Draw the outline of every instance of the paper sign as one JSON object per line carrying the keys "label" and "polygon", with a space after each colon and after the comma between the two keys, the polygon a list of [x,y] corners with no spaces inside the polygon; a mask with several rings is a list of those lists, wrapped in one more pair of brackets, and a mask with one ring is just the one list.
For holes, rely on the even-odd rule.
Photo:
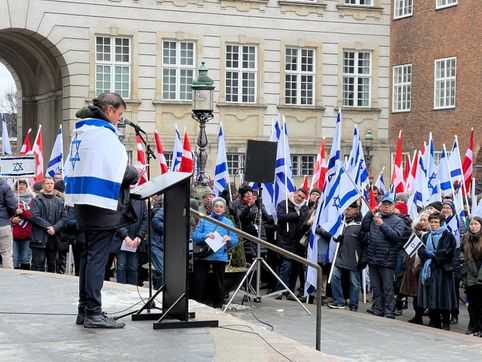
{"label": "paper sign", "polygon": [[226,244],[225,243],[222,239],[224,238],[216,231],[213,233],[215,237],[216,238],[212,239],[208,237],[205,241],[210,247],[214,252],[216,252],[222,247]]}
{"label": "paper sign", "polygon": [[120,250],[123,251],[134,252],[132,253],[136,252],[137,248],[137,247],[134,248],[128,245],[126,241],[124,240],[122,243]]}
{"label": "paper sign", "polygon": [[25,155],[23,156],[5,156],[0,158],[0,176],[5,177],[31,177],[35,176],[36,163],[33,155]]}

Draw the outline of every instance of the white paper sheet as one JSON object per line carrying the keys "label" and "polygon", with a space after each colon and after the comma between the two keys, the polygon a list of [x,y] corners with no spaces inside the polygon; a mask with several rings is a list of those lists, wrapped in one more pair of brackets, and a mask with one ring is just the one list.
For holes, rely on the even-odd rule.
{"label": "white paper sheet", "polygon": [[225,243],[222,239],[223,237],[216,231],[212,234],[216,235],[214,239],[208,238],[206,238],[205,242],[209,245],[214,252],[216,252],[222,247],[226,244]]}
{"label": "white paper sheet", "polygon": [[135,248],[131,247],[127,244],[125,240],[122,243],[120,250],[122,251],[135,252],[136,252],[137,248],[137,247]]}

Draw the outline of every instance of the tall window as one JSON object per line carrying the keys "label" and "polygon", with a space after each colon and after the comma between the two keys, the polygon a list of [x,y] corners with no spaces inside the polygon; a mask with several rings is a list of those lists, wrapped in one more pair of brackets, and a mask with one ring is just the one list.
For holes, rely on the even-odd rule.
{"label": "tall window", "polygon": [[314,165],[316,157],[315,155],[291,155],[292,167],[292,172],[293,176],[309,176],[313,175]]}
{"label": "tall window", "polygon": [[435,61],[434,92],[434,109],[455,108],[456,89],[456,57],[441,59]]}
{"label": "tall window", "polygon": [[445,8],[443,7],[448,7],[452,6],[457,5],[458,1],[459,0],[436,0],[436,9]]}
{"label": "tall window", "polygon": [[171,166],[172,159],[173,153],[171,152],[167,152],[165,151],[164,153],[169,170],[172,168],[170,168]]}
{"label": "tall window", "polygon": [[373,0],[344,0],[345,4],[354,5],[359,5],[372,6],[373,4]]}
{"label": "tall window", "polygon": [[164,41],[163,44],[163,99],[168,100],[192,100],[192,91],[191,86],[195,70],[195,42],[175,41]]}
{"label": "tall window", "polygon": [[393,69],[393,87],[392,112],[399,112],[410,111],[411,107],[411,90],[412,68],[411,63],[406,65],[394,66]]}
{"label": "tall window", "polygon": [[343,106],[362,107],[370,107],[371,75],[371,53],[362,51],[344,51],[343,56]]}
{"label": "tall window", "polygon": [[395,0],[394,16],[394,20],[395,19],[411,16],[413,13],[413,0]]}
{"label": "tall window", "polygon": [[245,160],[245,154],[243,153],[227,153],[228,173],[232,176],[239,173],[240,172],[244,174]]}
{"label": "tall window", "polygon": [[313,49],[297,48],[286,48],[285,84],[285,104],[304,105],[312,105],[314,100],[315,76],[315,57]]}
{"label": "tall window", "polygon": [[257,48],[253,45],[226,45],[226,102],[231,102],[235,103],[239,102],[248,103],[255,103],[257,94],[256,90],[257,86]]}
{"label": "tall window", "polygon": [[96,94],[98,95],[105,92],[112,91],[117,93],[126,99],[130,99],[131,81],[131,42],[130,38],[124,37],[118,37],[96,36],[96,71],[95,75],[96,83]]}

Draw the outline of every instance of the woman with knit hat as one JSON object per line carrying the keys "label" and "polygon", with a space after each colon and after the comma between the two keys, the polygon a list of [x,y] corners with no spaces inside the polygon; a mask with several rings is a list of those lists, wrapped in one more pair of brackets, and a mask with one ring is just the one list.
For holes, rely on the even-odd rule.
{"label": "woman with knit hat", "polygon": [[463,239],[462,243],[462,247],[464,258],[462,283],[465,284],[465,289],[468,301],[469,324],[466,334],[478,336],[482,337],[482,240],[481,236],[482,218],[474,215],[471,219],[468,232]]}
{"label": "woman with knit hat", "polygon": [[[228,261],[228,249],[236,246],[238,242],[237,235],[230,231],[216,225],[209,221],[202,219],[198,224],[192,235],[193,242],[199,244],[203,244],[207,238],[214,239],[217,232],[220,236],[225,244],[219,249],[208,256],[194,261],[194,277],[195,285],[193,298],[199,302],[203,302],[203,294],[208,273],[211,267],[215,278],[212,287],[212,303],[214,308],[221,308],[223,303],[224,295],[224,279],[225,267]],[[213,210],[210,216],[211,217],[229,226],[234,227],[232,221],[225,216],[226,206],[226,202],[222,197],[218,197],[212,200]]]}

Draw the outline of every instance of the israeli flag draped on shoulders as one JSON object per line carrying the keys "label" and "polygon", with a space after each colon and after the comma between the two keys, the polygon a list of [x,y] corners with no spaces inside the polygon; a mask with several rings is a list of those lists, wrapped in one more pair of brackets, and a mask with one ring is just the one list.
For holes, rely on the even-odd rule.
{"label": "israeli flag draped on shoulders", "polygon": [[64,174],[66,186],[65,201],[66,205],[71,206],[77,204],[90,205],[113,210],[117,210],[119,196],[122,182],[128,159],[125,148],[118,138],[117,129],[110,123],[104,120],[88,118],[77,122],[71,138],[70,151],[64,166]]}

